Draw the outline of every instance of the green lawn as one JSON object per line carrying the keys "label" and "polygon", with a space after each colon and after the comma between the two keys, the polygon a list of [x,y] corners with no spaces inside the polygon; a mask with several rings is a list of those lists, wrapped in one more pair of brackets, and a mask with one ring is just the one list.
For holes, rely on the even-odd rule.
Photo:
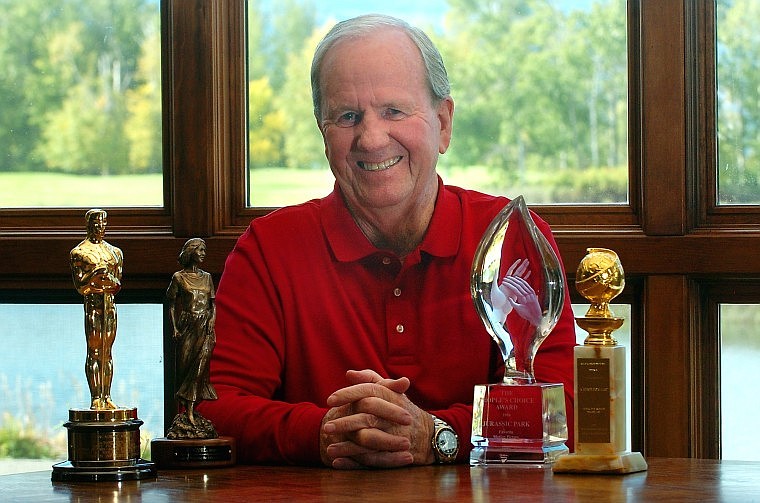
{"label": "green lawn", "polygon": [[[163,206],[162,175],[81,176],[53,173],[0,173],[0,208],[37,207],[86,207]],[[439,172],[447,184],[513,197],[522,194],[528,204],[549,204],[557,202],[620,202],[625,200],[627,172],[624,166],[612,169],[602,168],[577,172],[570,171],[559,173],[566,177],[559,181],[557,172],[527,173],[522,181],[515,180],[507,182],[498,179],[492,171],[480,165],[466,168],[440,168]],[[250,189],[250,205],[256,207],[275,207],[300,203],[313,198],[326,196],[333,188],[334,178],[328,168],[316,169],[256,168],[251,171]],[[612,200],[598,199],[597,194],[603,195],[613,193]]]}
{"label": "green lawn", "polygon": [[[100,207],[109,208],[123,206],[159,206],[163,204],[161,175],[80,176],[55,173],[0,173],[0,208],[27,207]],[[274,168],[252,170],[250,185],[251,189],[251,206],[274,207],[302,202],[312,198],[325,196],[333,189],[334,177],[328,169],[305,170]],[[472,182],[488,178],[481,171],[475,168],[468,171],[455,171],[443,174],[446,182],[472,187]]]}
{"label": "green lawn", "polygon": [[22,173],[0,173],[0,207],[102,207],[109,208],[117,206],[159,206],[163,205],[162,192],[162,174],[142,175],[128,175],[104,177],[67,175],[54,173]]}
{"label": "green lawn", "polygon": [[[123,206],[161,206],[163,202],[163,191],[162,175],[81,176],[53,173],[0,173],[0,208],[27,207],[100,207],[109,208]],[[285,204],[299,203],[311,198],[325,196],[332,188],[334,179],[328,170],[259,169],[254,171],[250,186],[255,187],[251,195],[252,203],[256,206],[281,206]]]}

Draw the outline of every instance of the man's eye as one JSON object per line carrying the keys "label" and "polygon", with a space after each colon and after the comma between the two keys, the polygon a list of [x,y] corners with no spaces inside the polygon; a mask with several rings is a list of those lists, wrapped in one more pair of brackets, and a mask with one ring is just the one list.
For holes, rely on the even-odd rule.
{"label": "man's eye", "polygon": [[391,108],[390,108],[386,110],[384,115],[389,119],[396,119],[404,117],[405,115],[402,111],[397,109]]}
{"label": "man's eye", "polygon": [[349,127],[355,125],[359,122],[360,118],[359,114],[355,112],[346,112],[339,116],[336,122],[337,125],[341,127]]}

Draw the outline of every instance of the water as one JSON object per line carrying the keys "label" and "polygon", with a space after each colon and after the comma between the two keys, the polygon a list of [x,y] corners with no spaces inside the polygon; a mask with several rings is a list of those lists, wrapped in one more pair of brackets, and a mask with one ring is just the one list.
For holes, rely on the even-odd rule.
{"label": "water", "polygon": [[743,345],[730,345],[724,344],[721,349],[721,429],[722,459],[743,460],[755,461],[760,460],[760,445],[754,432],[754,425],[760,415],[760,402],[757,398],[756,386],[760,379],[760,351]]}
{"label": "water", "polygon": [[[3,349],[0,353],[0,428],[14,424],[52,438],[65,438],[65,429],[62,425],[68,418],[68,408],[88,408],[90,399],[84,369],[86,350],[82,304],[0,304],[0,338],[3,342]],[[117,336],[113,347],[114,373],[111,393],[115,403],[120,406],[138,408],[138,417],[145,422],[140,431],[144,439],[163,435],[163,358],[162,347],[163,307],[159,304],[117,304],[118,314]]]}

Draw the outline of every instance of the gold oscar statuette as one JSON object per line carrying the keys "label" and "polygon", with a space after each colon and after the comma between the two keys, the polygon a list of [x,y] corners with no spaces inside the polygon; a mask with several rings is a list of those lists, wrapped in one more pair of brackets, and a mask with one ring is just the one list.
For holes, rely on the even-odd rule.
{"label": "gold oscar statuette", "polygon": [[589,333],[583,344],[574,349],[575,406],[575,453],[560,456],[551,469],[556,473],[597,473],[624,474],[647,470],[647,464],[640,452],[626,451],[627,432],[626,415],[626,349],[616,341],[612,333],[623,325],[624,319],[615,316],[609,308],[610,301],[622,292],[625,285],[624,273],[621,262],[614,251],[602,248],[589,248],[586,255],[579,264],[576,275],[576,289],[591,304],[585,316],[576,318],[576,324]]}
{"label": "gold oscar statuette", "polygon": [[112,352],[117,330],[117,311],[114,298],[121,288],[123,252],[103,239],[107,222],[107,212],[101,209],[91,209],[86,213],[87,237],[70,251],[70,266],[75,289],[83,296],[86,346],[85,372],[90,394],[89,408],[69,409],[69,420],[64,424],[68,434],[68,460],[53,465],[52,481],[116,481],[152,478],[156,476],[155,464],[140,458],[140,439],[139,428],[143,423],[137,416],[137,408],[116,406],[111,397],[111,385],[114,374]]}

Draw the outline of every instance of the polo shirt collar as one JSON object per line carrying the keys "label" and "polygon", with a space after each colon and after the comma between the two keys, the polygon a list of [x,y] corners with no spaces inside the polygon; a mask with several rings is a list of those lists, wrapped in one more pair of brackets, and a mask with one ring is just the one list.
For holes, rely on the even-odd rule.
{"label": "polo shirt collar", "polygon": [[[344,202],[339,186],[335,183],[333,192],[322,200],[320,215],[322,227],[329,246],[337,260],[343,262],[357,261],[382,251],[376,248],[359,229]],[[462,219],[462,212],[460,199],[445,187],[440,177],[438,177],[438,191],[435,209],[427,232],[418,250],[434,256],[443,257],[455,256],[459,247]]]}

